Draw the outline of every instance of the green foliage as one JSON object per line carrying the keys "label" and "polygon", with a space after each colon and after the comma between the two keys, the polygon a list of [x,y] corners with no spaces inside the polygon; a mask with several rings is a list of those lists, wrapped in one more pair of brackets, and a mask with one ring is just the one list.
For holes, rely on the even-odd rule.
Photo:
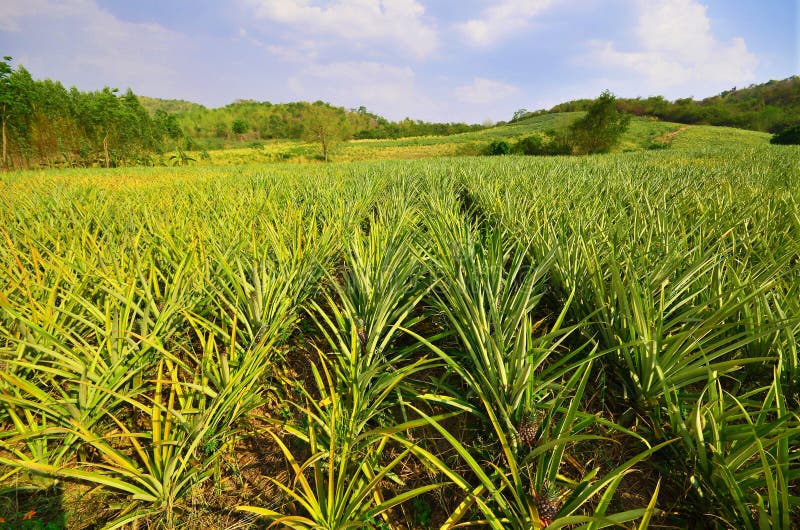
{"label": "green foliage", "polygon": [[550,129],[544,136],[537,134],[524,137],[519,140],[512,148],[512,153],[518,154],[546,156],[567,155],[571,153],[571,148],[563,134],[559,134]]}
{"label": "green foliage", "polygon": [[183,166],[187,165],[191,162],[195,162],[196,160],[187,154],[188,153],[179,147],[169,158],[171,165],[179,166]]}
{"label": "green foliage", "polygon": [[[263,139],[300,139],[303,135],[302,121],[309,108],[322,103],[297,102],[282,104],[244,100],[239,100],[222,108],[208,109],[200,105],[178,100],[163,100],[139,97],[151,113],[164,112],[179,113],[180,126],[189,134],[203,140],[210,148],[209,139],[227,137],[229,131],[236,135],[253,134],[248,136]],[[408,118],[393,122],[368,111],[364,106],[345,111],[348,127],[356,139],[382,139],[437,135],[450,135],[482,130],[485,126],[460,123],[431,123]],[[233,123],[242,120],[249,125],[241,132],[233,131]]]}
{"label": "green foliage", "polygon": [[770,140],[770,143],[778,145],[800,145],[800,124],[798,124],[787,128],[780,132],[775,134]]}
{"label": "green foliage", "polygon": [[509,143],[504,140],[493,140],[489,145],[487,149],[487,154],[490,156],[506,155],[510,153],[511,149]]}
{"label": "green foliage", "polygon": [[[181,138],[184,136],[176,115],[167,113],[161,110],[157,110],[152,118],[155,126],[165,134],[169,139],[176,140]],[[187,142],[188,140],[190,137],[187,137]]]}
{"label": "green foliage", "polygon": [[423,528],[430,528],[432,520],[432,509],[429,503],[422,498],[416,496],[411,502],[415,519],[417,523]]}
{"label": "green foliage", "polygon": [[13,57],[8,56],[4,56],[2,61],[0,61],[0,127],[2,127],[2,157],[0,160],[3,169],[8,169],[7,148],[8,139],[7,134],[7,116],[14,101],[12,97],[13,93],[9,79],[12,73],[12,66],[9,64]]}
{"label": "green foliage", "polygon": [[[12,61],[12,57],[8,56],[4,56],[2,61],[0,61],[0,82],[5,82],[10,75],[13,69],[9,63]],[[7,97],[7,93],[3,93],[1,97],[0,102],[5,102]]]}
{"label": "green foliage", "polygon": [[105,88],[96,92],[81,92],[74,88],[68,90],[58,82],[34,80],[22,66],[12,69],[8,61],[0,62],[0,116],[2,120],[6,166],[18,168],[35,167],[114,166],[138,163],[152,153],[161,153],[168,148],[167,141],[180,139],[183,135],[175,117],[162,112],[151,117],[130,89],[120,96],[116,89]]}
{"label": "green foliage", "polygon": [[352,133],[344,108],[336,108],[322,102],[317,102],[303,110],[301,126],[302,130],[302,139],[320,144],[323,160],[328,162],[330,150],[337,144],[350,138]]}
{"label": "green foliage", "polygon": [[512,151],[517,154],[532,155],[541,155],[546,154],[545,143],[541,135],[532,135],[519,139],[514,146]]}
{"label": "green foliage", "polygon": [[529,115],[529,111],[525,108],[521,108],[514,112],[511,122],[512,121],[516,121],[521,119]]}
{"label": "green foliage", "polygon": [[620,112],[617,108],[616,98],[608,91],[604,91],[589,107],[586,115],[571,125],[569,129],[569,142],[573,147],[573,151],[580,154],[608,153],[620,140],[622,135],[626,130],[630,121],[630,116]]}
{"label": "green foliage", "polygon": [[194,110],[201,110],[205,108],[202,105],[184,100],[164,99],[154,98],[138,95],[137,97],[144,108],[152,115],[160,111],[171,115],[185,113]]}
{"label": "green foliage", "polygon": [[371,115],[375,117],[353,135],[355,139],[394,139],[427,136],[448,136],[484,130],[486,126],[479,124],[451,123],[433,123],[406,118],[397,122],[392,122],[379,116]]}
{"label": "green foliage", "polygon": [[[661,96],[630,99],[618,99],[619,110],[638,116],[653,116],[666,121],[691,124],[705,124],[745,128],[759,131],[778,132],[800,121],[800,77],[794,76],[783,80],[772,80],[766,83],[742,88],[734,87],[719,94],[699,101],[687,97],[670,102]],[[550,112],[561,112],[587,110],[593,101],[585,99],[558,104]]]}
{"label": "green foliage", "polygon": [[234,120],[231,126],[231,130],[234,134],[241,135],[245,134],[249,129],[249,125],[245,119],[241,118]]}

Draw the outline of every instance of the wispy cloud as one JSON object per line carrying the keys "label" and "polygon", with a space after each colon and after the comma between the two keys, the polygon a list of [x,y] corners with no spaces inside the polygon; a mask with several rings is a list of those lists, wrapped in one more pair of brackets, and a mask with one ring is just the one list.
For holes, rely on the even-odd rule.
{"label": "wispy cloud", "polygon": [[[94,0],[4,0],[0,5],[0,31],[17,32],[20,40],[32,39],[25,53],[29,61],[25,66],[48,73],[52,70],[61,72],[59,79],[66,82],[73,82],[83,87],[109,85],[146,89],[171,83],[176,72],[170,61],[176,51],[188,46],[188,41],[180,34],[154,23],[134,23],[121,20],[97,5]],[[42,33],[46,33],[51,47],[47,53],[34,52]]]}
{"label": "wispy cloud", "polygon": [[505,100],[517,94],[519,91],[518,87],[498,81],[480,77],[475,77],[471,84],[461,86],[454,88],[454,94],[457,100],[470,104],[483,105]]}
{"label": "wispy cloud", "polygon": [[696,0],[641,0],[636,3],[639,13],[636,31],[636,49],[620,50],[613,41],[589,41],[589,51],[583,62],[602,68],[610,68],[632,73],[640,77],[648,89],[661,91],[666,88],[691,86],[696,87],[726,87],[730,85],[753,80],[758,62],[757,57],[749,51],[743,38],[735,38],[728,42],[722,42],[715,37],[712,31],[712,22],[707,13],[707,8]]}
{"label": "wispy cloud", "polygon": [[427,57],[437,48],[438,38],[436,29],[424,20],[425,7],[416,0],[335,0],[325,7],[309,0],[243,0],[256,18],[267,20],[288,26],[305,41],[316,36],[334,38],[339,42],[358,47],[373,45],[386,45],[417,58]]}
{"label": "wispy cloud", "polygon": [[425,92],[418,87],[415,72],[411,67],[394,65],[368,61],[342,61],[323,64],[309,64],[301,71],[289,77],[286,84],[296,99],[312,100],[320,99],[320,85],[325,87],[324,95],[331,103],[352,107],[363,105],[370,109],[387,109],[386,116],[395,119],[427,113],[436,105]]}
{"label": "wispy cloud", "polygon": [[311,39],[297,40],[290,46],[269,43],[253,36],[244,28],[239,28],[238,35],[239,39],[245,41],[254,46],[265,50],[272,56],[280,60],[288,63],[303,64],[303,63],[310,64],[315,62],[319,55],[320,47],[318,43]]}
{"label": "wispy cloud", "polygon": [[502,0],[484,9],[478,17],[456,25],[458,30],[469,44],[482,47],[493,45],[496,42],[514,33],[527,28],[533,18],[555,3],[555,0]]}
{"label": "wispy cloud", "polygon": [[0,5],[0,31],[11,32],[20,32],[23,19],[47,13],[51,16],[67,16],[79,11],[87,3],[80,0],[66,0],[62,2],[53,2],[46,0],[4,0]]}

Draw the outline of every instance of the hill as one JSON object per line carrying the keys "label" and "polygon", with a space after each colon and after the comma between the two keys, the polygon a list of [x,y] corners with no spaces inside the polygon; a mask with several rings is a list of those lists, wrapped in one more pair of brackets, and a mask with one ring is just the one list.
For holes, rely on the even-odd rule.
{"label": "hill", "polygon": [[[685,98],[669,101],[661,96],[642,98],[617,98],[619,108],[635,116],[682,124],[727,126],[766,132],[777,132],[800,121],[800,77],[795,76],[782,80],[772,80],[766,83],[728,90],[717,95],[698,100]],[[176,115],[176,120],[188,141],[186,147],[201,150],[234,148],[257,141],[283,139],[298,140],[302,137],[303,120],[310,102],[272,103],[267,101],[239,100],[220,108],[207,108],[202,105],[182,100],[168,100],[138,96],[141,103],[152,115],[157,110]],[[447,136],[484,131],[488,137],[499,137],[525,130],[525,126],[515,129],[521,120],[528,120],[534,117],[585,111],[593,100],[583,99],[562,103],[550,109],[515,116],[508,124],[511,129],[505,130],[475,124],[455,123],[431,123],[408,118],[394,123],[362,107],[355,109],[344,109],[318,101],[313,105],[325,105],[345,115],[352,137],[359,140],[394,139],[427,136]],[[544,118],[557,121],[562,118]]]}
{"label": "hill", "polygon": [[[433,135],[392,139],[357,139],[338,145],[331,153],[331,161],[342,162],[401,159],[405,160],[440,157],[484,155],[492,140],[505,140],[512,144],[527,136],[544,135],[549,131],[561,131],[582,116],[583,112],[561,112],[535,115],[510,123],[468,132],[446,136]],[[634,117],[616,149],[617,152],[641,152],[649,150],[663,150],[693,152],[713,146],[733,149],[744,146],[768,145],[770,136],[766,133],[727,127],[682,124],[645,117]],[[200,165],[225,165],[254,164],[275,162],[302,163],[320,160],[319,146],[298,140],[277,139],[251,143],[246,147],[193,152],[189,155]]]}
{"label": "hill", "polygon": [[152,115],[157,111],[162,111],[170,114],[177,113],[185,113],[195,111],[207,110],[206,107],[200,104],[180,99],[167,99],[153,98],[139,95],[137,97],[141,105]]}
{"label": "hill", "polygon": [[321,101],[307,102],[272,103],[268,101],[239,100],[220,108],[207,108],[202,105],[182,100],[168,100],[139,96],[140,103],[153,115],[158,111],[174,114],[184,136],[192,139],[188,146],[194,145],[206,149],[216,149],[237,146],[243,142],[276,139],[301,139],[305,121],[313,107],[326,107],[329,111],[338,113],[347,124],[348,134],[358,139],[382,139],[429,135],[447,135],[479,130],[485,126],[460,123],[432,123],[408,118],[395,122],[370,112],[363,106],[352,109],[337,107]]}
{"label": "hill", "polygon": [[[407,158],[483,154],[488,143],[498,139],[515,141],[524,136],[565,130],[589,104],[589,100],[564,103],[554,109],[521,116],[493,127],[460,123],[431,123],[408,118],[394,123],[361,107],[350,110],[321,101],[274,104],[243,99],[214,110],[188,101],[151,98],[107,87],[100,91],[82,92],[50,80],[35,80],[20,64],[15,68],[5,60],[0,61],[0,92],[8,102],[2,114],[3,132],[2,169],[143,165],[189,162],[183,157],[186,150],[198,154],[189,158],[217,163],[235,163],[277,160],[314,160],[317,146],[302,141],[322,136],[327,154],[330,140],[356,139],[330,151],[336,160],[358,160],[368,158]],[[619,106],[637,116],[618,149],[623,151],[662,148],[670,143],[680,125],[708,123],[772,131],[800,121],[800,78],[796,77],[731,91],[700,101],[685,99],[669,102],[660,97],[619,101]],[[209,152],[234,147],[234,151],[221,157],[212,156]]]}
{"label": "hill", "polygon": [[[734,87],[717,95],[699,100],[685,98],[669,101],[660,96],[644,98],[618,98],[618,104],[620,109],[638,116],[653,116],[665,121],[689,124],[701,124],[727,126],[775,133],[800,121],[800,76],[795,76],[782,80],[774,80],[761,84],[754,84],[744,88]],[[585,110],[592,100],[584,99],[562,103],[552,108],[548,112],[559,112]]]}

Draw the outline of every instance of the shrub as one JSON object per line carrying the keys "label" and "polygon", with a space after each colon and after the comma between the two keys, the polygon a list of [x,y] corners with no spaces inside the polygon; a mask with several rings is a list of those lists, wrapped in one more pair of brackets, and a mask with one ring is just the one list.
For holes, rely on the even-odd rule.
{"label": "shrub", "polygon": [[504,155],[509,154],[511,150],[509,145],[507,141],[503,140],[493,140],[489,145],[487,150],[487,154],[491,156]]}
{"label": "shrub", "polygon": [[571,149],[569,144],[563,136],[552,131],[547,133],[546,139],[539,135],[534,135],[522,138],[513,147],[512,152],[518,154],[541,156],[545,156],[566,155],[571,153]]}
{"label": "shrub", "polygon": [[800,145],[800,123],[787,128],[780,132],[773,135],[770,141],[771,144],[784,145]]}
{"label": "shrub", "polygon": [[586,115],[570,126],[570,141],[574,151],[578,154],[607,153],[616,145],[629,125],[630,115],[620,112],[617,108],[617,102],[615,96],[606,90],[590,105]]}
{"label": "shrub", "polygon": [[546,145],[541,136],[536,135],[525,137],[520,139],[513,148],[513,152],[515,153],[527,155],[541,155],[546,154]]}
{"label": "shrub", "polygon": [[231,129],[233,133],[238,135],[242,135],[248,132],[249,128],[248,124],[245,120],[241,119],[235,119],[232,124]]}

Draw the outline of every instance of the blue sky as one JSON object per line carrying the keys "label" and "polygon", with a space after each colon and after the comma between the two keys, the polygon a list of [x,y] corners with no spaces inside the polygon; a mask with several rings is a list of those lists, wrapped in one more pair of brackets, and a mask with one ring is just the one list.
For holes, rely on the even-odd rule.
{"label": "blue sky", "polygon": [[276,102],[319,99],[350,108],[361,106],[392,119],[412,118],[439,121],[507,120],[518,108],[541,109],[569,99],[596,96],[605,88],[624,98],[660,94],[668,98],[709,96],[730,88],[800,74],[798,0],[229,0],[1,0],[0,5],[0,55],[10,55],[38,78],[50,78],[87,91],[111,86],[154,97],[185,99],[216,107],[240,98]]}

